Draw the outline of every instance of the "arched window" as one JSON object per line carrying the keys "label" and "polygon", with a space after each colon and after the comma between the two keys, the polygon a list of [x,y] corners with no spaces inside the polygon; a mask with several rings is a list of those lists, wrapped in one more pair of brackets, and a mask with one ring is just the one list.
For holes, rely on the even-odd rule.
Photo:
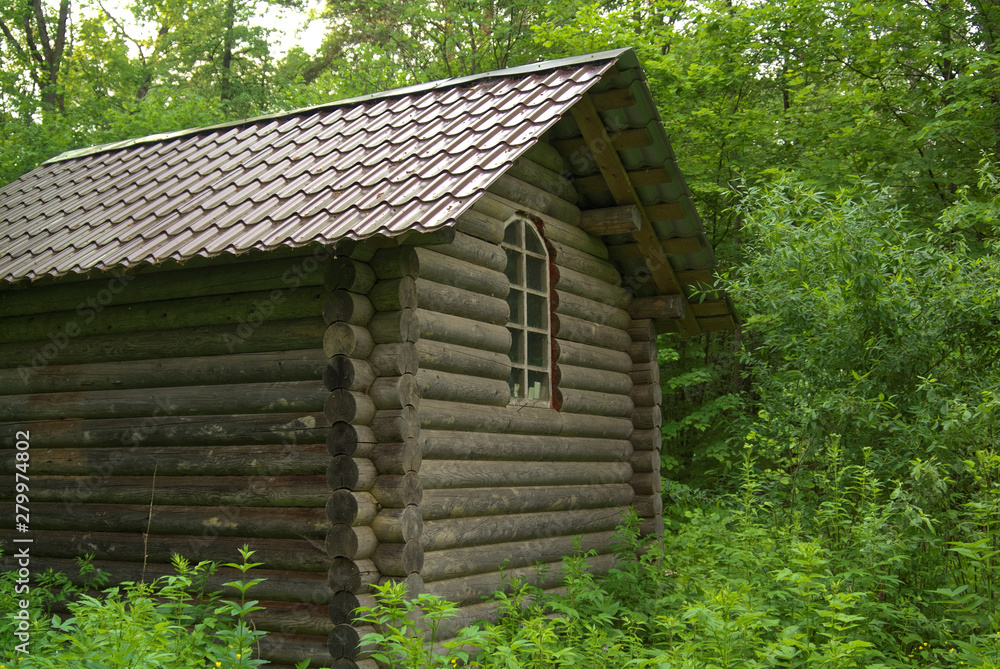
{"label": "arched window", "polygon": [[507,224],[502,244],[507,256],[506,274],[510,282],[510,291],[507,298],[510,309],[509,328],[513,340],[509,354],[512,364],[512,371],[508,380],[512,398],[549,403],[551,395],[550,335],[551,329],[549,302],[549,270],[547,250],[534,224],[524,218],[515,218]]}

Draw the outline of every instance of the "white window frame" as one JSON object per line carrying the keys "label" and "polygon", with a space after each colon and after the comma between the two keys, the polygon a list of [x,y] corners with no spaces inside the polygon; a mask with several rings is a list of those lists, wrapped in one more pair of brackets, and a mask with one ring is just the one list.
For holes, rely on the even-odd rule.
{"label": "white window frame", "polygon": [[507,299],[511,312],[507,326],[513,341],[509,353],[512,368],[508,383],[511,388],[511,404],[552,407],[552,357],[550,279],[550,260],[545,243],[536,225],[526,217],[516,216],[507,221],[504,239],[501,243],[508,260],[505,272],[510,282],[510,291]]}

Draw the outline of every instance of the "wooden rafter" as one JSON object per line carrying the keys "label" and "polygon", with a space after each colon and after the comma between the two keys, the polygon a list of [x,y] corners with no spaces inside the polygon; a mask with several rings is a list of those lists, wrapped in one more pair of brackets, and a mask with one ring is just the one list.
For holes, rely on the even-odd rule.
{"label": "wooden rafter", "polygon": [[[644,259],[659,292],[666,295],[680,295],[686,307],[688,306],[682,283],[671,266],[669,260],[623,164],[590,96],[586,94],[571,110],[586,144],[590,149],[617,205],[636,205],[639,209],[642,221],[641,227],[632,234],[639,244]],[[687,337],[699,334],[701,329],[691,309],[685,308],[683,319],[677,320],[676,324],[681,335]]]}

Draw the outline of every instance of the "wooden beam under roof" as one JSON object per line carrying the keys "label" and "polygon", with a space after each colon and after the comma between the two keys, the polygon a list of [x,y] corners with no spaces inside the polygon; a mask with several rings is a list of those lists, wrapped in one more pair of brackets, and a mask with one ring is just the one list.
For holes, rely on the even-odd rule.
{"label": "wooden beam under roof", "polygon": [[[617,204],[638,206],[642,220],[641,228],[633,233],[642,251],[643,257],[659,292],[668,295],[680,295],[687,307],[687,302],[683,289],[683,285],[670,264],[669,260],[621,160],[590,96],[585,94],[571,110],[585,142],[589,148]],[[701,332],[697,319],[689,308],[685,308],[684,318],[676,321],[679,333],[688,338]]]}

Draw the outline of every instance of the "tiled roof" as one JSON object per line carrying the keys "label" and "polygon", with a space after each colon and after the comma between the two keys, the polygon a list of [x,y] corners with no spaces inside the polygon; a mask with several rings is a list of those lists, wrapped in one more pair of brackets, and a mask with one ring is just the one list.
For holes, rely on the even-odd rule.
{"label": "tiled roof", "polygon": [[427,231],[451,224],[498,177],[596,83],[621,54],[622,50],[449,80],[232,124],[141,139],[64,154],[0,189],[0,277],[7,282],[222,254],[290,247],[413,230]]}

